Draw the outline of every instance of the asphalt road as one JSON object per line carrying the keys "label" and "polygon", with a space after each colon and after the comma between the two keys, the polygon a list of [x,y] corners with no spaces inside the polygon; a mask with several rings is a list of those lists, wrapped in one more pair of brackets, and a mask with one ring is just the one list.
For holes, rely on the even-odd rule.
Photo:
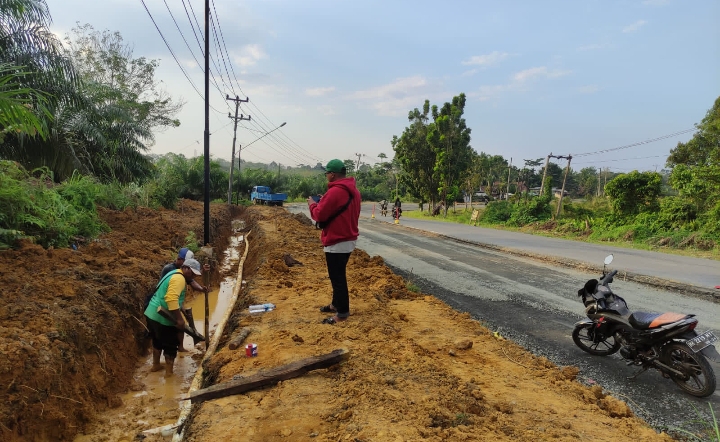
{"label": "asphalt road", "polygon": [[[584,308],[576,294],[586,280],[599,275],[528,258],[417,231],[421,229],[474,242],[487,242],[490,235],[495,243],[503,242],[503,247],[533,248],[536,254],[564,257],[564,253],[578,253],[579,260],[599,265],[607,254],[614,253],[615,259],[610,267],[622,270],[636,260],[637,270],[644,261],[660,262],[676,258],[669,255],[601,247],[595,250],[583,249],[584,243],[557,245],[566,241],[461,225],[401,218],[400,225],[369,218],[368,205],[364,205],[360,223],[361,234],[357,246],[371,255],[380,255],[393,270],[420,287],[422,291],[438,297],[457,310],[467,312],[493,330],[559,365],[574,365],[580,368],[579,381],[589,384],[599,384],[607,391],[626,401],[637,414],[657,428],[690,427],[687,423],[697,419],[696,410],[707,411],[709,401],[715,410],[720,410],[720,392],[701,400],[688,395],[652,369],[633,380],[626,379],[637,371],[636,367],[627,367],[619,355],[600,357],[589,355],[576,347],[571,338],[573,324],[583,317]],[[709,329],[720,331],[720,304],[672,291],[657,289],[616,277],[613,290],[625,298],[633,311],[671,311],[696,314],[699,320],[698,331]],[[681,258],[672,270],[679,277],[687,273],[708,276]],[[289,206],[290,211],[307,213],[306,206]],[[719,263],[700,261],[703,269],[712,268]],[[714,370],[720,375],[720,364],[712,363]],[[654,266],[645,264],[652,271]]]}
{"label": "asphalt road", "polygon": [[[720,285],[720,261],[682,256],[641,250],[636,250],[609,245],[598,245],[577,241],[560,239],[460,224],[400,217],[400,225],[445,235],[461,240],[524,252],[573,260],[593,266],[601,266],[605,256],[613,252],[615,258],[613,265],[625,271],[712,290],[716,285]],[[361,217],[370,218],[373,211],[373,203],[365,203],[362,207]],[[375,220],[392,223],[392,217],[381,217],[376,206]]]}

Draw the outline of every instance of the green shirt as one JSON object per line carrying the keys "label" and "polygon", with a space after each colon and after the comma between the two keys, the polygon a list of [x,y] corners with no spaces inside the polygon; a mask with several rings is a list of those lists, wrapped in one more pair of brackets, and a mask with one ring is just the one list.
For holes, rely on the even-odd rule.
{"label": "green shirt", "polygon": [[186,292],[187,282],[181,270],[176,270],[163,280],[156,291],[144,313],[147,317],[159,323],[169,326],[174,326],[175,323],[167,319],[158,313],[157,310],[160,306],[170,311],[179,309],[183,304]]}

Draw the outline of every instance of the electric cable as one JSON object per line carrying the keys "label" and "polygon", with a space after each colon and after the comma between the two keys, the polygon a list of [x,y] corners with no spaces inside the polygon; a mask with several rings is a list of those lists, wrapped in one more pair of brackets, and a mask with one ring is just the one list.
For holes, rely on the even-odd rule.
{"label": "electric cable", "polygon": [[687,133],[695,131],[697,129],[693,128],[691,129],[687,129],[677,132],[659,137],[631,144],[610,149],[608,149],[592,152],[582,153],[576,154],[572,154],[573,157],[577,157],[605,153],[619,150],[646,144],[681,135]]}

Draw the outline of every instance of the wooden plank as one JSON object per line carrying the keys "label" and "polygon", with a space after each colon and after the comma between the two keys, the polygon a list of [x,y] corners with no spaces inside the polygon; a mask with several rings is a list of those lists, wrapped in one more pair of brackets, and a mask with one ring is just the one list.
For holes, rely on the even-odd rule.
{"label": "wooden plank", "polygon": [[230,350],[235,350],[242,346],[243,341],[244,341],[252,330],[249,328],[243,328],[237,335],[233,337],[228,346]]}
{"label": "wooden plank", "polygon": [[190,400],[192,404],[201,403],[205,401],[242,393],[269,385],[273,385],[281,381],[301,376],[307,372],[332,366],[345,360],[349,357],[349,351],[345,349],[339,349],[324,355],[311,357],[251,375],[245,378],[211,386],[205,389],[197,390],[182,398],[184,400]]}

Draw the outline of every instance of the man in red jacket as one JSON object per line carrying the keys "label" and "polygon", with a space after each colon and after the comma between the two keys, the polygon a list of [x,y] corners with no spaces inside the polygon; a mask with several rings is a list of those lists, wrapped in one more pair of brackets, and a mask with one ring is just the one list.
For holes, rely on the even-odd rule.
{"label": "man in red jacket", "polygon": [[349,298],[346,274],[346,268],[349,257],[354,248],[359,235],[358,222],[360,213],[361,195],[357,189],[354,177],[346,177],[346,167],[340,159],[332,159],[325,168],[325,172],[328,183],[328,190],[317,203],[311,196],[307,199],[311,216],[322,229],[321,239],[324,249],[329,276],[333,290],[332,303],[320,308],[320,312],[331,313],[336,315],[324,319],[322,323],[331,324],[346,320],[349,316]]}

